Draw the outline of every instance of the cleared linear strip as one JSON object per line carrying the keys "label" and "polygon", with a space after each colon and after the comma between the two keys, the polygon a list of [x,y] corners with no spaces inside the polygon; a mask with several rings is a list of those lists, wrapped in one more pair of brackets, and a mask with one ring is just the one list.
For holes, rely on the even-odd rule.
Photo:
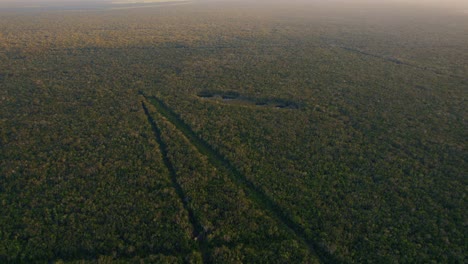
{"label": "cleared linear strip", "polygon": [[443,73],[442,71],[435,68],[430,67],[426,67],[420,66],[399,60],[399,59],[369,53],[358,49],[345,46],[337,45],[331,45],[347,51],[371,57],[376,58],[390,62],[399,65],[403,65],[418,69],[420,70],[432,72],[433,73],[439,75],[447,76],[452,78],[456,78],[460,79],[467,80],[466,77],[461,76],[448,73]]}
{"label": "cleared linear strip", "polygon": [[312,254],[317,256],[322,263],[342,263],[343,261],[332,255],[315,241],[311,240],[306,237],[304,228],[295,222],[270,198],[258,187],[245,176],[223,156],[212,148],[207,142],[197,136],[191,128],[181,120],[179,116],[175,113],[160,100],[155,97],[144,97],[156,107],[157,111],[161,114],[186,136],[189,140],[197,149],[200,153],[204,154],[213,165],[219,169],[226,171],[235,183],[242,187],[249,198],[271,213],[279,222],[283,224],[296,235],[296,237],[307,245]]}
{"label": "cleared linear strip", "polygon": [[[149,122],[152,128],[153,132],[161,151],[163,161],[165,165],[169,171],[172,184],[177,194],[181,200],[183,204],[184,209],[188,212],[189,220],[193,227],[193,238],[197,238],[204,233],[203,227],[195,216],[193,210],[189,207],[185,198],[186,197],[181,186],[180,185],[177,180],[177,175],[173,165],[167,156],[168,151],[167,146],[161,137],[161,132],[159,128],[154,120],[151,116],[144,102],[142,102],[142,106]],[[199,249],[202,254],[204,262],[205,264],[207,261],[207,247],[205,239],[197,239],[199,247]]]}

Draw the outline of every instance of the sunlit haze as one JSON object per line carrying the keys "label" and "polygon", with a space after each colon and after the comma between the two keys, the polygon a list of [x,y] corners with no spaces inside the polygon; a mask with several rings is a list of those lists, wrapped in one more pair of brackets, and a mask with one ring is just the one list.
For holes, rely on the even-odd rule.
{"label": "sunlit haze", "polygon": [[[379,5],[385,3],[394,3],[406,5],[431,6],[450,8],[463,8],[468,7],[468,1],[462,0],[451,0],[447,1],[435,0],[287,0],[258,0],[254,2],[260,2],[265,4],[282,2],[286,5],[301,3],[326,4],[334,3],[337,4],[343,4],[350,5],[348,4],[363,5]],[[75,0],[0,0],[0,4],[7,5],[5,4],[18,6],[36,4],[55,4],[57,5],[71,3],[85,3],[94,4],[111,3],[150,3],[163,2],[182,1],[180,0],[83,0],[79,1]],[[253,1],[237,0],[192,0],[198,2],[240,2],[247,3]]]}

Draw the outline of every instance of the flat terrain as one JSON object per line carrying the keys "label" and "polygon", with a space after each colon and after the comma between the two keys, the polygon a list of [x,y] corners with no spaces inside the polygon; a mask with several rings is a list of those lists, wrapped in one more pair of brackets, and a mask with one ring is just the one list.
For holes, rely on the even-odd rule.
{"label": "flat terrain", "polygon": [[0,263],[58,262],[79,263],[316,263],[463,263],[466,257],[467,209],[467,167],[468,16],[459,10],[435,9],[393,4],[351,6],[313,3],[284,5],[194,2],[149,8],[131,4],[120,10],[108,5],[81,8],[0,8],[0,241]]}

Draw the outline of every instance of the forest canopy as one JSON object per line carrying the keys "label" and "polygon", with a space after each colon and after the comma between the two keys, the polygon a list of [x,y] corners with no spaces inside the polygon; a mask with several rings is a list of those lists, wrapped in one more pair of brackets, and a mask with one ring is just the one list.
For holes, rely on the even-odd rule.
{"label": "forest canopy", "polygon": [[0,258],[1,263],[351,263],[463,263],[466,257],[467,165],[468,17],[457,3],[440,8],[394,1],[377,4],[350,2],[297,1],[287,2],[195,1],[112,4],[108,2],[15,2],[0,2]]}

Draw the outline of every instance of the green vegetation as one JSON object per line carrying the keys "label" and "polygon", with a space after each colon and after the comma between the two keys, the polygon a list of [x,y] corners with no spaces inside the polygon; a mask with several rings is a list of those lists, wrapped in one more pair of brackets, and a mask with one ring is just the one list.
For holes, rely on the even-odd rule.
{"label": "green vegetation", "polygon": [[424,10],[388,6],[363,9],[320,5],[207,4],[196,2],[151,8],[109,9],[102,5],[88,12],[40,10],[0,10],[0,262],[5,263],[331,263],[464,263],[467,250],[467,148],[468,36],[468,16],[447,10]]}
{"label": "green vegetation", "polygon": [[[165,148],[165,152],[182,189],[186,190],[184,199],[194,211],[194,217],[200,221],[202,227],[196,237],[205,253],[205,261],[218,263],[233,262],[246,262],[250,263],[265,262],[307,262],[313,259],[307,252],[307,246],[299,241],[291,239],[292,235],[288,228],[269,216],[273,212],[267,204],[266,210],[256,209],[254,203],[264,205],[263,201],[249,189],[247,196],[242,187],[234,184],[240,180],[236,178],[231,181],[227,175],[236,174],[224,160],[197,139],[193,140],[193,136],[185,129],[179,130],[171,123],[170,123],[156,112],[152,116],[156,116],[161,128],[155,128],[157,134],[161,133],[162,144]],[[162,109],[157,100],[153,99],[157,109]],[[246,196],[257,198],[249,200]],[[208,248],[206,248],[205,241],[207,239]],[[219,195],[211,195],[215,192]]]}

